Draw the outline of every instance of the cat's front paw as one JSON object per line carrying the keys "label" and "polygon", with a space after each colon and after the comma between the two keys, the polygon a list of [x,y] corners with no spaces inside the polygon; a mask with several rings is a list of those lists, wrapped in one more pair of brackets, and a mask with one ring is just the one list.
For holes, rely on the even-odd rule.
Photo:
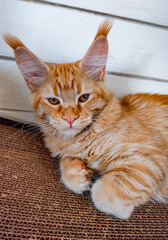
{"label": "cat's front paw", "polygon": [[61,160],[60,169],[61,167],[61,177],[62,181],[67,188],[72,191],[78,194],[82,194],[83,192],[88,190],[90,189],[92,173],[92,170],[87,167],[86,163],[84,163],[81,159],[75,158],[66,158]]}

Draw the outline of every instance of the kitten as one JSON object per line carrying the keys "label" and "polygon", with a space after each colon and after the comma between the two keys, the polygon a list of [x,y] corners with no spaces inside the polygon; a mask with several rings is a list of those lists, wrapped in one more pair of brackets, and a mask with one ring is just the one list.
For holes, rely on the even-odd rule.
{"label": "kitten", "polygon": [[[130,217],[135,207],[145,203],[152,198],[162,202],[167,202],[168,192],[168,95],[148,94],[141,94],[129,95],[121,99],[116,98],[114,94],[110,92],[105,84],[104,79],[106,62],[108,54],[108,45],[107,36],[112,26],[111,22],[105,21],[99,28],[95,38],[82,60],[76,62],[57,65],[45,64],[28,49],[23,44],[20,40],[13,36],[5,35],[4,39],[14,50],[16,62],[27,84],[31,91],[31,101],[35,115],[41,126],[44,137],[45,144],[51,153],[53,157],[61,155],[60,170],[61,168],[62,181],[68,189],[76,193],[80,194],[89,189],[95,207],[101,211],[115,216],[122,219],[126,219]],[[101,177],[95,181],[90,189],[91,183],[92,170],[96,170],[100,173]]]}

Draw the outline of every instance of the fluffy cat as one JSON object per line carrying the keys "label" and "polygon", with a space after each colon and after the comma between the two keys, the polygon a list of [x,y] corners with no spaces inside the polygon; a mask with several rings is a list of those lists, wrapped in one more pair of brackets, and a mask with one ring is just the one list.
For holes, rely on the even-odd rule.
{"label": "fluffy cat", "polygon": [[[82,60],[76,62],[57,65],[46,64],[39,59],[28,49],[23,44],[20,40],[13,36],[5,35],[4,39],[14,50],[16,62],[27,84],[31,91],[31,101],[35,115],[41,126],[44,137],[45,144],[51,153],[53,157],[60,156],[61,158],[60,165],[62,181],[68,189],[76,193],[80,194],[89,189],[90,189],[93,202],[96,208],[106,213],[122,219],[126,219],[130,217],[135,207],[140,205],[153,198],[162,202],[167,202],[168,192],[168,95],[150,94],[141,94],[129,95],[119,100],[114,94],[110,92],[105,84],[104,79],[106,62],[108,54],[108,43],[107,36],[112,26],[111,22],[105,21],[99,28],[95,38]],[[91,185],[92,169],[97,170],[102,176]]]}

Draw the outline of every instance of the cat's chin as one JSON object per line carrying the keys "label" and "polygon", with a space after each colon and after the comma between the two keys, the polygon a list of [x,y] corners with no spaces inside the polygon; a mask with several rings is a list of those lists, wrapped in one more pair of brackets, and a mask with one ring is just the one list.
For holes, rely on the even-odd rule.
{"label": "cat's chin", "polygon": [[67,128],[69,129],[61,130],[61,133],[65,136],[69,137],[73,137],[80,133],[82,131],[79,129],[71,128]]}

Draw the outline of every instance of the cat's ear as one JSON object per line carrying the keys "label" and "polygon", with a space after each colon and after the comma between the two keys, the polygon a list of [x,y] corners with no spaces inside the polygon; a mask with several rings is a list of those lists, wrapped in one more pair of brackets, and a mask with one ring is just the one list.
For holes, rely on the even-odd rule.
{"label": "cat's ear", "polygon": [[96,35],[93,42],[83,58],[80,63],[87,75],[95,79],[96,80],[101,80],[104,78],[106,63],[108,55],[108,43],[107,36],[112,27],[112,23],[110,21],[106,20],[100,25]]}
{"label": "cat's ear", "polygon": [[7,44],[11,47],[12,47],[14,51],[15,57],[16,62],[20,71],[24,77],[25,80],[28,86],[32,91],[36,91],[39,87],[43,81],[48,71],[48,66],[36,56],[28,49],[27,49],[21,41],[17,38],[13,36],[9,35],[4,35],[4,39]]}

